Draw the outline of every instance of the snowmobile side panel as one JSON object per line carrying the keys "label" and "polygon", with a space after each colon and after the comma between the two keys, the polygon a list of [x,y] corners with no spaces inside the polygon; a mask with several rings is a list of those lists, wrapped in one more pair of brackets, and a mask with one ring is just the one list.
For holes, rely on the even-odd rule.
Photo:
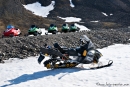
{"label": "snowmobile side panel", "polygon": [[55,43],[54,46],[56,48],[62,53],[64,54],[65,53],[69,54],[71,56],[78,56],[78,54],[75,49],[71,49],[61,48],[58,43]]}
{"label": "snowmobile side panel", "polygon": [[71,56],[78,56],[78,54],[76,50],[74,49],[71,49],[67,50],[67,53]]}

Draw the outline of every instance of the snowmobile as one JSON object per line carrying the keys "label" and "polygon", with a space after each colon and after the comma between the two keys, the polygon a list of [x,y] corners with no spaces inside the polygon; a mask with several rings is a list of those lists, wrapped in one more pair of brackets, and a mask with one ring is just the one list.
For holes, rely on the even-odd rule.
{"label": "snowmobile", "polygon": [[68,25],[69,24],[63,24],[62,27],[61,33],[64,32],[64,33],[69,32],[69,28],[70,29]]}
{"label": "snowmobile", "polygon": [[55,26],[57,25],[51,24],[50,25],[49,29],[48,27],[48,32],[45,33],[45,35],[48,35],[48,33],[56,34],[58,31],[57,27]]}
{"label": "snowmobile", "polygon": [[79,28],[76,26],[74,25],[76,24],[72,24],[70,27],[69,33],[70,32],[74,32],[79,31]]}
{"label": "snowmobile", "polygon": [[4,37],[8,37],[19,36],[21,33],[20,29],[16,28],[13,27],[15,26],[9,25],[8,24],[7,29],[3,32],[2,39]]}
{"label": "snowmobile", "polygon": [[[81,63],[77,61],[77,59],[79,56],[79,51],[83,49],[78,48],[74,49],[76,48],[69,48],[61,46],[60,47],[58,43],[54,43],[56,44],[52,44],[55,46],[53,47],[48,46],[50,47],[45,46],[47,47],[42,47],[40,50],[40,55],[37,61],[38,61],[39,64],[44,60],[47,55],[49,58],[49,59],[43,62],[45,68],[46,67],[47,69],[51,69],[64,68],[70,68],[75,67],[80,64],[81,64]],[[110,66],[112,65],[113,61],[110,60],[108,63],[109,64],[103,65],[101,65],[96,67],[92,67],[89,69],[97,69]],[[100,58],[102,54],[97,50],[92,50],[94,51],[94,55],[95,59],[99,59]]]}
{"label": "snowmobile", "polygon": [[42,32],[40,28],[39,28],[35,25],[31,25],[30,29],[28,31],[27,37],[28,35],[32,35],[37,36],[42,34]]}

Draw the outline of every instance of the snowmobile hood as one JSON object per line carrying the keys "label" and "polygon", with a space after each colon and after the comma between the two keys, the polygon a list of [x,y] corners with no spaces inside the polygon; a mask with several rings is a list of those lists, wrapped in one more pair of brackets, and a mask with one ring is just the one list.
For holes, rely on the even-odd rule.
{"label": "snowmobile hood", "polygon": [[41,30],[35,27],[33,28],[31,28],[27,31],[30,32],[34,32],[39,30]]}

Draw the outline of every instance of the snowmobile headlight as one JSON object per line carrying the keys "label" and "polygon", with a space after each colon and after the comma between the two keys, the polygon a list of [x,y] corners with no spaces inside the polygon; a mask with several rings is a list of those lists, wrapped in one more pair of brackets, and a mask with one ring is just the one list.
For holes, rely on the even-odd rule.
{"label": "snowmobile headlight", "polygon": [[46,56],[48,56],[47,52],[45,55]]}
{"label": "snowmobile headlight", "polygon": [[91,53],[95,54],[95,50],[90,50]]}
{"label": "snowmobile headlight", "polygon": [[100,57],[103,56],[100,52]]}
{"label": "snowmobile headlight", "polygon": [[94,56],[94,51],[90,51],[86,54],[88,54],[88,56]]}
{"label": "snowmobile headlight", "polygon": [[98,63],[101,56],[104,56],[97,50],[95,50],[94,62],[97,63]]}
{"label": "snowmobile headlight", "polygon": [[47,69],[51,68],[51,66],[52,65],[48,64],[46,65]]}

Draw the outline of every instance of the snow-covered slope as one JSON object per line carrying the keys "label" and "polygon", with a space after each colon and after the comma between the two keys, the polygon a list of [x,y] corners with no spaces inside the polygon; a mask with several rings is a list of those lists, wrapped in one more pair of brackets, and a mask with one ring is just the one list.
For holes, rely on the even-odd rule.
{"label": "snow-covered slope", "polygon": [[23,5],[25,8],[31,11],[36,15],[42,16],[43,17],[47,17],[47,15],[48,15],[50,11],[54,9],[55,1],[52,1],[50,5],[45,7],[41,6],[42,5],[38,2],[26,5]]}
{"label": "snow-covered slope", "polygon": [[[78,69],[77,68],[63,69],[47,70],[43,65],[39,65],[37,62],[38,55],[37,57],[30,57],[26,59],[14,59],[6,61],[5,62],[7,63],[3,64],[0,64],[0,70],[1,68],[0,75],[0,87],[130,87],[130,65],[129,67],[130,57],[130,44],[127,45],[117,44],[98,50],[103,54],[103,56],[100,61],[104,62],[102,63],[107,63],[109,59],[114,61],[113,66],[96,70]],[[84,65],[85,68],[88,65]]]}

